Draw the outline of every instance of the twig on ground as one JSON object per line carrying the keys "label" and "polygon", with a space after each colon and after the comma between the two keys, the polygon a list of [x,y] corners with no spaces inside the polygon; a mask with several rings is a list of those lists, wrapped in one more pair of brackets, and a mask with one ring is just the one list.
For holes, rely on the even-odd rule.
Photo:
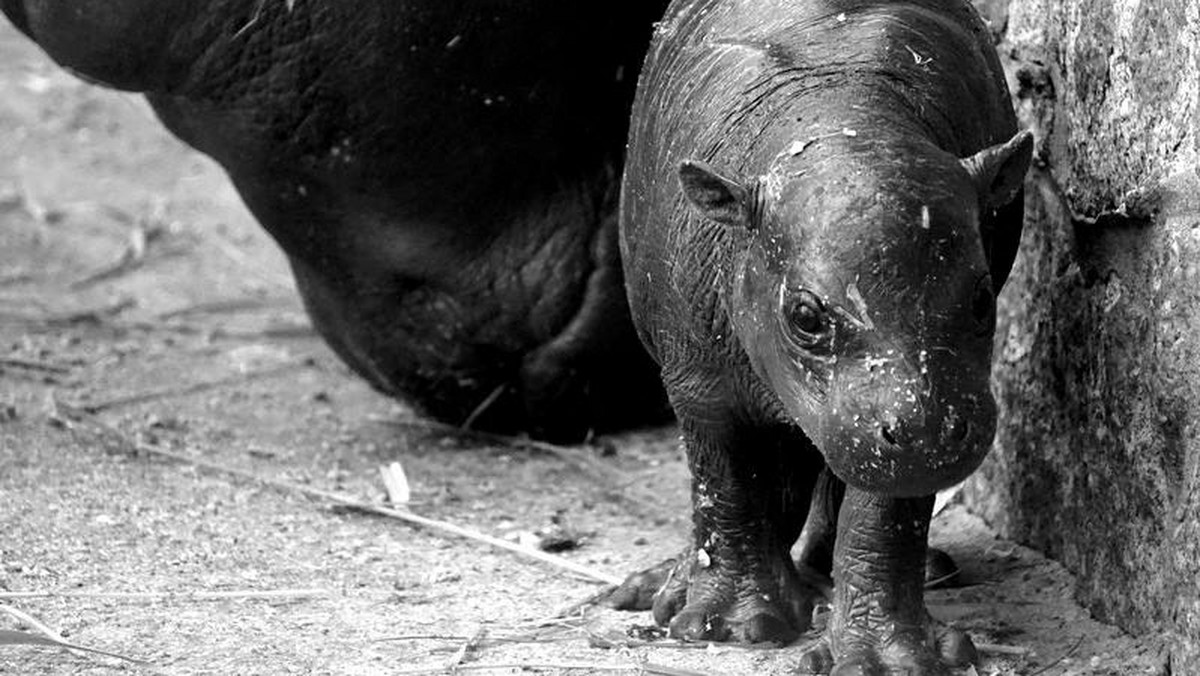
{"label": "twig on ground", "polygon": [[310,324],[302,322],[294,323],[280,323],[267,326],[261,329],[253,330],[232,330],[224,328],[218,328],[209,332],[213,338],[222,338],[246,340],[255,340],[264,338],[279,339],[286,339],[309,338],[317,335],[315,328]]}
{"label": "twig on ground", "polygon": [[41,636],[20,631],[0,630],[0,645],[10,644],[41,645],[62,648],[78,653],[89,653],[101,655],[139,664],[150,664],[145,661],[119,654],[75,644],[68,642],[57,632],[26,613],[10,606],[0,604],[0,611],[6,613],[42,633]]}
{"label": "twig on ground", "polygon": [[0,611],[9,615],[14,618],[19,622],[22,622],[41,633],[46,637],[59,642],[65,642],[65,638],[59,633],[30,615],[19,609],[5,604],[0,604]]}
{"label": "twig on ground", "polygon": [[259,379],[275,376],[313,365],[309,359],[293,361],[267,368],[206,381],[179,386],[174,386],[114,397],[96,402],[64,402],[68,407],[92,414],[105,410],[162,399],[172,398],[190,395],[234,384],[239,384]]}
{"label": "twig on ground", "polygon": [[474,640],[474,648],[514,644],[532,644],[573,640],[577,640],[579,636],[548,636],[533,634],[513,634],[495,635],[489,632],[486,637],[477,637],[462,635],[425,634],[411,634],[391,636],[373,639],[369,642],[374,643],[420,641],[465,642]]}
{"label": "twig on ground", "polygon": [[140,452],[169,458],[213,471],[241,477],[285,491],[298,493],[362,511],[398,520],[439,532],[454,535],[531,558],[574,573],[588,579],[615,585],[620,579],[567,559],[513,543],[475,530],[445,521],[420,516],[405,510],[392,509],[346,497],[335,493],[265,477],[209,462],[138,442],[137,448]]}
{"label": "twig on ground", "polygon": [[957,577],[960,575],[961,571],[956,569],[952,572],[937,578],[925,581],[924,586],[925,589],[933,589],[941,584]]}
{"label": "twig on ground", "polygon": [[472,636],[465,641],[456,651],[447,665],[447,670],[453,672],[460,668],[478,647],[485,636],[487,632],[487,628],[481,625]]}
{"label": "twig on ground", "polygon": [[591,452],[583,447],[564,446],[527,438],[467,429],[431,420],[421,419],[400,420],[376,416],[372,420],[384,425],[407,428],[455,437],[466,438],[502,446],[542,452],[555,456],[577,467],[607,480],[626,481],[627,479],[621,472],[597,460]]}
{"label": "twig on ground", "polygon": [[[935,598],[927,600],[927,605],[948,609],[964,609],[974,607],[980,607],[989,608],[1002,605],[1021,606],[1032,606],[1043,605],[1039,602],[1019,599],[997,599],[985,601],[943,601]],[[954,592],[989,585],[999,584],[999,581],[991,581],[984,583],[969,584],[954,588]]]}
{"label": "twig on ground", "polygon": [[444,667],[421,668],[396,671],[391,673],[412,676],[416,675],[452,673],[471,671],[530,670],[539,671],[580,671],[625,672],[655,676],[709,676],[706,673],[666,666],[648,662],[642,662],[630,664],[597,664],[593,662],[529,662],[527,663],[485,664],[459,665],[452,669]]}
{"label": "twig on ground", "polygon": [[176,601],[266,600],[271,601],[333,597],[335,592],[322,589],[281,589],[279,590],[239,590],[217,591],[161,592],[82,592],[28,591],[22,592],[0,591],[0,600],[54,598],[157,602]]}
{"label": "twig on ground", "polygon": [[122,325],[123,328],[152,332],[171,332],[184,335],[203,335],[215,339],[247,340],[308,338],[316,335],[316,331],[312,325],[304,322],[282,322],[269,325],[260,329],[240,330],[221,327],[206,327],[180,322],[172,322],[168,324],[155,324],[147,322],[136,322]]}
{"label": "twig on ground", "polygon": [[84,309],[55,314],[36,315],[32,314],[4,312],[0,313],[0,324],[15,324],[41,328],[60,328],[82,324],[102,324],[108,322],[111,318],[132,307],[136,306],[136,300],[126,297],[101,307]]}
{"label": "twig on ground", "polygon": [[651,674],[655,676],[708,676],[707,672],[702,672],[678,668],[647,662],[643,662],[638,664],[639,673],[644,674]]}
{"label": "twig on ground", "polygon": [[[560,627],[572,634],[549,635],[545,633],[507,634],[499,635],[489,634],[487,638],[478,642],[476,647],[489,647],[502,645],[555,643],[578,640],[586,638],[590,647],[609,650],[651,647],[658,649],[707,650],[712,644],[705,642],[685,642],[674,640],[666,640],[656,641],[630,638],[625,636],[607,636],[593,633],[584,627]],[[373,639],[371,643],[418,641],[436,641],[455,642],[468,641],[472,637],[461,635],[420,634],[406,634]],[[728,646],[729,650],[757,651],[766,648],[750,645],[748,646]]]}
{"label": "twig on ground", "polygon": [[[712,650],[716,644],[709,642],[686,642],[682,640],[671,639],[667,640],[656,640],[636,639],[627,637],[618,639],[610,636],[589,633],[589,647],[606,650],[626,650],[640,648],[646,648],[684,650]],[[773,650],[778,646],[768,643],[763,644],[751,644],[727,646],[723,646],[722,650],[729,652],[756,652],[766,650]]]}
{"label": "twig on ground", "polygon": [[1086,637],[1082,634],[1078,639],[1067,651],[1051,662],[1036,671],[1030,673],[1028,676],[1038,676],[1048,671],[1073,655],[1080,647]]}
{"label": "twig on ground", "polygon": [[[416,641],[466,641],[471,638],[467,636],[457,635],[427,634],[405,634],[372,639],[371,643],[395,642]],[[490,640],[498,643],[515,640],[509,637],[494,637]]]}
{"label": "twig on ground", "polygon": [[62,375],[70,373],[70,368],[63,366],[42,361],[9,357],[0,357],[0,367],[12,367],[33,370]]}
{"label": "twig on ground", "polygon": [[406,510],[388,508],[327,491],[267,477],[197,458],[188,454],[167,450],[147,443],[136,441],[83,410],[62,406],[58,411],[59,419],[65,424],[80,423],[110,437],[119,436],[125,440],[125,444],[140,453],[174,460],[222,474],[238,477],[288,492],[300,494],[374,514],[402,521],[434,531],[457,536],[521,555],[573,573],[587,579],[608,584],[618,584],[621,579],[565,558],[513,543],[457,524],[421,516]]}
{"label": "twig on ground", "polygon": [[507,384],[501,384],[492,391],[469,415],[459,427],[463,430],[471,430],[474,424],[483,413],[495,403],[507,388]]}
{"label": "twig on ground", "polygon": [[70,650],[101,655],[148,666],[149,662],[119,654],[41,636],[18,631],[0,630],[0,645],[39,645],[62,648]]}
{"label": "twig on ground", "polygon": [[978,652],[982,653],[1012,656],[1025,656],[1033,653],[1032,649],[1024,647],[975,642],[974,644]]}
{"label": "twig on ground", "polygon": [[549,621],[554,621],[574,616],[589,608],[599,604],[605,598],[618,588],[618,585],[608,585],[589,596],[563,607],[556,611]]}
{"label": "twig on ground", "polygon": [[155,319],[163,321],[189,316],[233,313],[270,307],[274,305],[282,306],[285,301],[281,299],[274,301],[270,299],[246,298],[235,298],[195,303],[157,314]]}
{"label": "twig on ground", "polygon": [[593,452],[584,446],[565,446],[521,437],[467,429],[431,420],[419,419],[402,420],[373,415],[370,420],[383,425],[409,429],[456,438],[473,440],[481,443],[548,454],[557,458],[612,487],[606,492],[606,496],[635,510],[638,515],[662,515],[661,507],[648,498],[631,495],[624,489],[636,483],[637,479],[631,479],[628,475],[596,458]]}
{"label": "twig on ground", "polygon": [[139,220],[132,229],[126,246],[117,259],[84,276],[69,283],[68,288],[72,290],[78,290],[92,286],[100,282],[122,276],[139,268],[145,260],[147,251],[147,245],[151,236],[144,222]]}

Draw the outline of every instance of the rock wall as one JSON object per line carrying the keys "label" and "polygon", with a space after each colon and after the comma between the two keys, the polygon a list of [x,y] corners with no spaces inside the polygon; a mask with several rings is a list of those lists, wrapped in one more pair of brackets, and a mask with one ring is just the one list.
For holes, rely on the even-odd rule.
{"label": "rock wall", "polygon": [[1027,183],[1027,214],[1021,254],[1000,302],[994,386],[1002,413],[994,453],[966,490],[967,502],[1005,535],[1046,551],[1077,573],[1079,598],[1098,617],[1139,634],[1164,634],[1170,642],[1166,673],[1200,675],[1200,156],[1200,1],[1186,0],[980,0],[981,9],[994,23],[1021,121],[1038,135],[1036,166]]}

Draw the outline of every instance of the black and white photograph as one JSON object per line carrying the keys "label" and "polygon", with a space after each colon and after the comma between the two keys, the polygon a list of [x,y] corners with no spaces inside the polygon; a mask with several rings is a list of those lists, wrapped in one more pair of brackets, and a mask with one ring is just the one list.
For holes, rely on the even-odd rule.
{"label": "black and white photograph", "polygon": [[1200,676],[1200,0],[0,0],[0,675],[657,676]]}

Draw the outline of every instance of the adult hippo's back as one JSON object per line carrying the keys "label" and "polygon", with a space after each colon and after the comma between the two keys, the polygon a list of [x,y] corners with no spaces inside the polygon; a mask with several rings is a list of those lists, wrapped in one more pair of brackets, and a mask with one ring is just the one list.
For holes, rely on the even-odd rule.
{"label": "adult hippo's back", "polygon": [[169,130],[223,165],[252,212],[286,252],[308,310],[318,330],[343,359],[381,391],[409,400],[437,419],[497,430],[524,430],[554,438],[578,438],[588,431],[645,422],[667,414],[655,368],[638,343],[629,319],[618,256],[615,209],[630,104],[637,71],[664,0],[578,3],[549,0],[108,0],[0,0],[4,13],[61,64],[88,79],[145,94]]}

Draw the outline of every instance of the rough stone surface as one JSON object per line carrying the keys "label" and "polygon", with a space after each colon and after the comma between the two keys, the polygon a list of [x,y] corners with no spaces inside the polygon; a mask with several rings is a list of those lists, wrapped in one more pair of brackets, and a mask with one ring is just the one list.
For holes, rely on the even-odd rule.
{"label": "rough stone surface", "polygon": [[1005,534],[1046,551],[1078,575],[1077,597],[1099,617],[1139,634],[1166,633],[1173,638],[1170,674],[1200,674],[1200,273],[1200,191],[1197,101],[1200,88],[1200,3],[1177,0],[1016,0],[989,3],[992,11],[1008,10],[1002,53],[1009,58],[1010,84],[1022,122],[1038,134],[1038,162],[1027,186],[1027,220],[1022,252],[1000,302],[995,388],[1002,415],[994,454],[967,488],[968,503]]}

